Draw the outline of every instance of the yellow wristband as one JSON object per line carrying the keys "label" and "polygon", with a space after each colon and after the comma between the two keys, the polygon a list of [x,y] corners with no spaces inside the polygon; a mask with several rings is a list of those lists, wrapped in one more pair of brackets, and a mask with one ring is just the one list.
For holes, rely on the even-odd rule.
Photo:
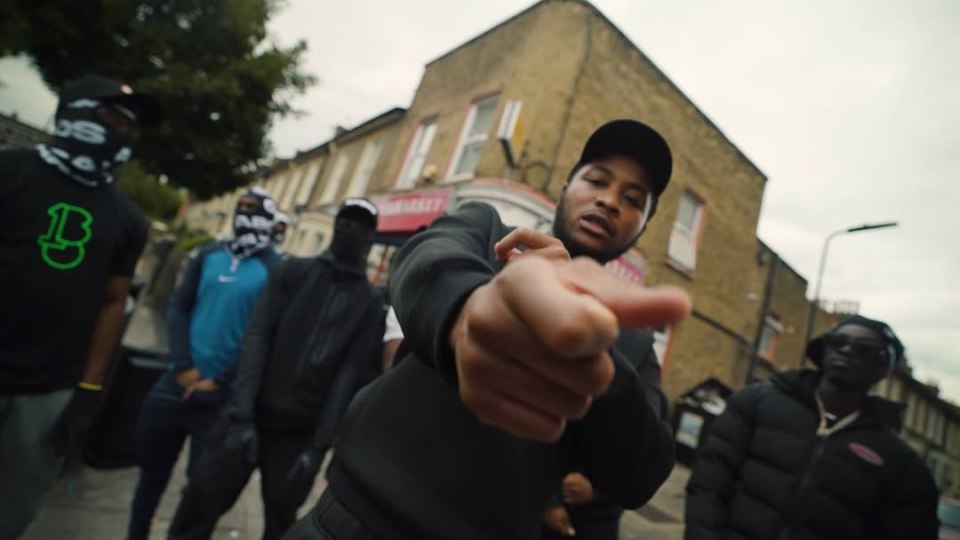
{"label": "yellow wristband", "polygon": [[103,386],[99,384],[90,383],[81,381],[77,385],[78,388],[86,390],[95,391],[103,391]]}

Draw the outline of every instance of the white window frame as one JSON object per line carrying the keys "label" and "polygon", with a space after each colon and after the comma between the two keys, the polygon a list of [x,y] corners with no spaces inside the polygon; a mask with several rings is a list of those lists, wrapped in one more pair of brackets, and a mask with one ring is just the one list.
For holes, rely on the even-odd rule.
{"label": "white window frame", "polygon": [[299,189],[294,201],[295,207],[303,206],[308,204],[317,179],[322,160],[318,160],[308,165],[300,182]]}
{"label": "white window frame", "polygon": [[[456,173],[457,169],[467,147],[475,145],[483,146],[489,138],[490,132],[494,125],[495,115],[499,95],[494,95],[478,100],[472,104],[461,132],[455,153],[446,176],[448,181],[473,178],[475,174],[476,166],[470,171]],[[478,108],[492,104],[493,110],[489,116],[490,120],[489,124],[483,132],[471,135],[477,115]]]}
{"label": "white window frame", "polygon": [[349,156],[344,152],[340,152],[336,157],[331,174],[324,188],[320,201],[321,204],[332,203],[338,193],[349,166],[350,160]]}
{"label": "white window frame", "polygon": [[[702,228],[705,204],[704,200],[688,189],[682,193],[678,206],[677,215],[674,221],[668,245],[667,254],[670,260],[681,268],[690,271],[695,269],[696,265],[700,239],[700,232]],[[681,209],[686,201],[695,205],[692,222],[690,224],[681,222]]]}
{"label": "white window frame", "polygon": [[345,198],[352,197],[357,197],[365,195],[372,175],[380,156],[383,145],[381,139],[369,140],[366,144],[365,144],[353,175],[344,196]]}
{"label": "white window frame", "polygon": [[422,121],[418,126],[408,149],[401,172],[395,183],[396,189],[405,189],[414,187],[419,179],[426,164],[426,159],[437,129],[437,118],[433,117]]}
{"label": "white window frame", "polygon": [[669,349],[671,335],[673,330],[671,326],[667,325],[653,329],[653,334],[654,340],[652,344],[652,347],[657,358],[658,363],[662,369],[664,365]]}
{"label": "white window frame", "polygon": [[278,201],[279,206],[283,211],[287,211],[291,210],[294,203],[295,195],[302,180],[304,171],[300,168],[295,168],[287,174],[286,179],[287,184],[284,191],[282,199]]}

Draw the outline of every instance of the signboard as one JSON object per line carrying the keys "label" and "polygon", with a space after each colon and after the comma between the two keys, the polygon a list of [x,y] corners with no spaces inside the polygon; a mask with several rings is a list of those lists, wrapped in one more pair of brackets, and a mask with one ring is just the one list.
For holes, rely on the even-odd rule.
{"label": "signboard", "polygon": [[382,233],[392,233],[413,232],[429,224],[434,219],[446,211],[453,192],[452,187],[443,189],[428,190],[392,195],[383,195],[370,197],[371,201],[377,206],[379,213],[377,232]]}

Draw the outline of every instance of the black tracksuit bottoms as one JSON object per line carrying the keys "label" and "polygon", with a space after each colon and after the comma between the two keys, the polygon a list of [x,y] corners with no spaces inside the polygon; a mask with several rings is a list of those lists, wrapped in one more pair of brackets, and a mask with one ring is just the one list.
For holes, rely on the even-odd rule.
{"label": "black tracksuit bottoms", "polygon": [[220,517],[233,506],[241,494],[255,468],[259,468],[261,473],[261,488],[264,510],[264,540],[278,540],[296,521],[296,512],[308,496],[311,484],[304,490],[295,490],[287,481],[287,475],[300,454],[312,444],[312,433],[288,432],[281,433],[258,429],[259,441],[258,459],[256,464],[246,463],[240,454],[218,445],[207,450],[195,466],[184,491],[169,530],[168,540],[206,540],[210,538]]}

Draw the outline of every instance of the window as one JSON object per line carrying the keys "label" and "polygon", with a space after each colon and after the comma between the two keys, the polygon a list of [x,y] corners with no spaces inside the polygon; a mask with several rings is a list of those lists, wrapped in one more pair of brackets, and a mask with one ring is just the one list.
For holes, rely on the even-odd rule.
{"label": "window", "polygon": [[672,330],[670,326],[663,326],[661,327],[655,328],[653,332],[654,340],[652,347],[656,355],[658,362],[663,369],[667,355],[670,338]]}
{"label": "window", "polygon": [[286,175],[283,197],[277,200],[279,207],[284,210],[291,210],[293,203],[294,195],[302,181],[303,174],[303,170],[299,168],[296,168]]}
{"label": "window", "polygon": [[419,179],[425,163],[426,157],[432,143],[436,130],[436,118],[422,121],[415,133],[402,169],[396,185],[397,189],[403,189],[413,187]]}
{"label": "window", "polygon": [[353,176],[344,197],[357,197],[365,194],[375,167],[381,152],[382,144],[380,140],[371,140],[365,145]]}
{"label": "window", "polygon": [[349,158],[346,153],[340,153],[337,157],[331,174],[324,188],[323,193],[319,202],[323,204],[332,202],[338,193],[349,164]]}
{"label": "window", "polygon": [[764,318],[763,327],[761,331],[760,339],[757,348],[757,354],[769,362],[775,362],[777,349],[779,342],[780,336],[783,330],[783,326],[775,315],[769,315]]}
{"label": "window", "polygon": [[704,204],[702,200],[689,191],[685,191],[681,197],[676,218],[674,222],[668,245],[668,257],[683,269],[692,271],[696,265],[696,258],[699,240],[699,232],[702,224]]}
{"label": "window", "polygon": [[308,204],[315,185],[317,180],[318,173],[321,162],[320,161],[316,161],[308,167],[300,183],[300,187],[294,202],[295,206],[302,206]]}
{"label": "window", "polygon": [[477,166],[484,144],[488,137],[496,108],[497,98],[494,96],[475,103],[469,111],[460,139],[460,143],[453,160],[453,167],[448,175],[449,179],[459,179],[472,177]]}
{"label": "window", "polygon": [[906,426],[911,429],[916,429],[917,403],[916,394],[910,392],[907,400],[906,421]]}

